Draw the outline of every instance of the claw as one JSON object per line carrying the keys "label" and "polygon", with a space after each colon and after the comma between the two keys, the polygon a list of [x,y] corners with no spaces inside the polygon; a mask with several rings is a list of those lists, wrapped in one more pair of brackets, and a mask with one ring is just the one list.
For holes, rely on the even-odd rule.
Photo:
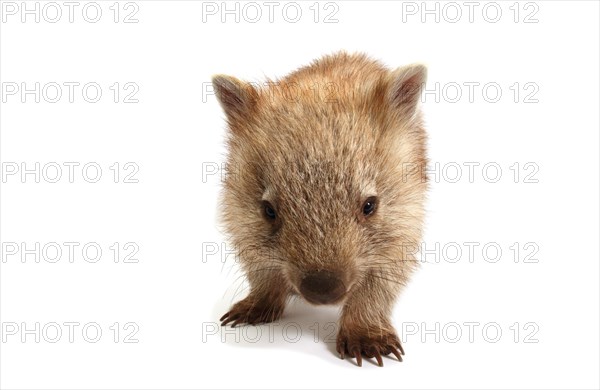
{"label": "claw", "polygon": [[219,321],[223,321],[225,318],[229,316],[231,312],[228,312],[224,314],[219,320]]}
{"label": "claw", "polygon": [[[223,321],[221,325],[224,326],[225,326],[231,322],[234,321],[234,324],[236,324],[240,318],[242,316],[238,314],[234,314],[230,316],[229,316]],[[236,325],[232,325],[233,328]]]}
{"label": "claw", "polygon": [[338,351],[340,354],[340,359],[345,359],[345,343],[342,342],[341,345],[338,346]]}
{"label": "claw", "polygon": [[347,356],[351,359],[355,358],[357,366],[362,367],[363,355],[371,364],[376,362],[379,367],[384,367],[383,360],[384,356],[392,357],[387,355],[393,354],[399,362],[403,361],[404,350],[398,338],[395,333],[383,334],[378,337],[360,334],[343,334],[338,334],[336,346],[336,350],[339,354],[340,358],[343,359]]}
{"label": "claw", "polygon": [[355,357],[357,361],[357,365],[360,367],[362,367],[362,359],[361,352],[357,350],[355,352]]}
{"label": "claw", "polygon": [[227,318],[224,320],[222,320],[221,325],[222,326],[226,326],[230,321],[231,323],[231,319]]}
{"label": "claw", "polygon": [[383,367],[383,361],[380,353],[378,352],[380,351],[376,351],[375,353],[375,357],[377,361],[379,366],[382,367]]}
{"label": "claw", "polygon": [[394,355],[395,355],[399,362],[402,362],[403,360],[400,353],[397,349],[392,347],[391,350]]}

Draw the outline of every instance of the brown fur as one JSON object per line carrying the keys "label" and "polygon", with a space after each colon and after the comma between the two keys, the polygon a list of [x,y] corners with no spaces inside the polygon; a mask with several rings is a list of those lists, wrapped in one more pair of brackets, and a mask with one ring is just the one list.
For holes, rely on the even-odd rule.
{"label": "brown fur", "polygon": [[[281,317],[288,298],[295,293],[305,297],[304,287],[329,289],[334,282],[345,292],[340,298],[333,292],[322,299],[343,304],[337,343],[339,355],[356,357],[360,365],[362,355],[376,357],[381,366],[381,355],[393,353],[401,360],[398,350],[403,351],[390,319],[393,303],[417,264],[412,251],[420,241],[426,188],[426,138],[418,106],[419,97],[426,77],[426,69],[418,64],[391,70],[361,54],[349,54],[342,52],[324,57],[278,81],[269,81],[265,86],[253,86],[229,76],[218,75],[213,78],[213,84],[228,121],[228,171],[221,200],[222,220],[229,238],[238,250],[241,265],[249,280],[250,294],[222,317],[223,324],[271,322]],[[376,196],[376,209],[370,216],[364,216],[365,199]],[[265,214],[265,202],[269,202],[277,214],[273,221]],[[326,281],[302,282],[319,273],[326,272]]]}

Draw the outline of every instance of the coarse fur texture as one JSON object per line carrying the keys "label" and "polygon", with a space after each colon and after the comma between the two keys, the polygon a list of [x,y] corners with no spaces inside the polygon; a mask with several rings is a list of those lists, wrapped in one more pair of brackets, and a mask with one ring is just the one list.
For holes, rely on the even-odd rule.
{"label": "coarse fur texture", "polygon": [[360,366],[363,356],[374,358],[382,365],[381,356],[393,353],[400,361],[403,350],[390,319],[394,301],[416,267],[415,250],[421,240],[426,188],[426,136],[418,103],[427,75],[423,65],[411,65],[391,70],[364,55],[339,52],[321,58],[281,79],[258,86],[219,74],[213,78],[216,94],[225,112],[228,125],[228,169],[221,198],[222,222],[229,239],[236,249],[250,287],[249,295],[222,317],[223,325],[252,324],[275,321],[281,317],[289,297],[296,294],[315,304],[343,304],[336,347],[341,356],[355,357]]}

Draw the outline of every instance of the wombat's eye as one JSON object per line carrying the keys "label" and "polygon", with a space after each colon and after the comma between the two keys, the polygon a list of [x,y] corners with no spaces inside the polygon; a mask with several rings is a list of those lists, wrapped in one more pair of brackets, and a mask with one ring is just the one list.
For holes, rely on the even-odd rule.
{"label": "wombat's eye", "polygon": [[275,210],[271,204],[267,201],[263,201],[263,205],[264,211],[266,217],[271,220],[275,220],[277,217],[276,211]]}
{"label": "wombat's eye", "polygon": [[364,202],[362,211],[364,216],[368,216],[372,215],[375,211],[376,209],[377,201],[376,197],[370,197]]}

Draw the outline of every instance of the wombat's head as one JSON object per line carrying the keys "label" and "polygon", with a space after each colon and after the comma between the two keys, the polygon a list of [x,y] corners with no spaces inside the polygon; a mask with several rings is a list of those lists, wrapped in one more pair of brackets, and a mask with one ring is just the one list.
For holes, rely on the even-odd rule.
{"label": "wombat's head", "polygon": [[347,297],[355,285],[369,283],[370,278],[385,278],[401,285],[414,262],[406,252],[420,241],[423,200],[425,189],[425,140],[417,104],[427,72],[420,64],[390,71],[366,57],[342,54],[327,57],[280,80],[258,87],[229,76],[214,76],[213,85],[228,120],[228,171],[220,204],[225,229],[239,252],[241,263],[249,277],[260,284],[261,274],[281,270],[281,282],[313,304],[337,303]]}

